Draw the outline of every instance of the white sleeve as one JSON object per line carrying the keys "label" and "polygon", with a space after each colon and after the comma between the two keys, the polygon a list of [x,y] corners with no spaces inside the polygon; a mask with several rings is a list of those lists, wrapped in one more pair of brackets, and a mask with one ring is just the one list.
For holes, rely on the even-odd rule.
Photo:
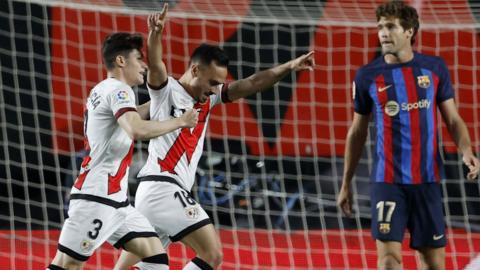
{"label": "white sleeve", "polygon": [[168,76],[167,79],[167,81],[157,89],[153,89],[147,82],[147,87],[149,94],[150,97],[153,101],[153,99],[162,100],[166,97],[171,90],[170,84],[171,85],[172,84],[171,80],[175,80],[172,77]]}
{"label": "white sleeve", "polygon": [[107,102],[115,117],[117,120],[124,113],[128,111],[136,111],[135,95],[133,91],[130,87],[121,87],[111,92],[107,97]]}

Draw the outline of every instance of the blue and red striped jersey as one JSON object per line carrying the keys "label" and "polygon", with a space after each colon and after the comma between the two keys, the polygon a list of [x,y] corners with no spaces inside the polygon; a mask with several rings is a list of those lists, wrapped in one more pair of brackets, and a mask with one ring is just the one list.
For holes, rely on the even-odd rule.
{"label": "blue and red striped jersey", "polygon": [[441,58],[414,53],[414,57],[410,62],[398,64],[387,64],[382,56],[359,69],[355,77],[353,93],[355,112],[365,115],[373,112],[376,130],[376,155],[375,162],[371,175],[371,181],[401,184],[414,184],[439,182],[442,168],[442,161],[439,154],[437,128],[437,105],[454,97],[452,85],[446,64]]}

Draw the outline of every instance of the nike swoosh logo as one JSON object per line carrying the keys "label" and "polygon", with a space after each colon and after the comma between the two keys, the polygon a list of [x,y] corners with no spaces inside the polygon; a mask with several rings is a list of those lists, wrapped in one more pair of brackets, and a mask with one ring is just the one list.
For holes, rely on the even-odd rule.
{"label": "nike swoosh logo", "polygon": [[378,88],[378,92],[382,92],[386,90],[392,86],[393,85],[389,85],[384,87]]}
{"label": "nike swoosh logo", "polygon": [[440,234],[442,235],[433,235],[433,240],[438,240],[444,237],[444,234]]}

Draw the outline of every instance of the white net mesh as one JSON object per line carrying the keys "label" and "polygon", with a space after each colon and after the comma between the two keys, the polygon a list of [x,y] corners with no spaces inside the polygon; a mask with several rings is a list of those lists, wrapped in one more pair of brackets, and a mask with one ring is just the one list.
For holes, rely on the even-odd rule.
{"label": "white net mesh", "polygon": [[[376,269],[375,244],[370,236],[368,177],[372,165],[373,145],[369,140],[357,172],[354,190],[356,194],[355,219],[342,218],[334,204],[341,179],[345,138],[353,113],[350,86],[356,70],[377,56],[378,48],[374,10],[381,1],[170,1],[169,20],[164,34],[165,62],[170,73],[177,78],[183,73],[193,49],[202,42],[220,44],[230,56],[229,80],[245,77],[257,71],[288,60],[310,50],[315,50],[316,71],[289,75],[271,90],[236,103],[217,107],[213,113],[195,188],[197,199],[209,213],[220,233],[225,253],[223,269]],[[0,264],[10,269],[41,269],[49,264],[55,253],[59,229],[64,221],[68,195],[82,156],[82,113],[84,101],[90,89],[105,76],[99,48],[105,36],[114,31],[146,32],[146,15],[162,7],[163,2],[150,0],[20,1],[0,1],[0,120],[1,138],[0,167]],[[421,52],[442,56],[449,66],[460,112],[468,126],[475,151],[479,150],[480,136],[479,121],[478,64],[477,33],[480,5],[474,1],[410,1],[419,10],[422,20],[416,48]],[[480,252],[480,199],[478,183],[464,182],[465,171],[447,132],[442,130],[443,157],[446,161],[446,179],[443,186],[446,217],[448,228],[447,269],[464,269]],[[106,244],[89,261],[85,269],[111,269],[119,253]],[[172,269],[180,269],[193,254],[180,245],[172,245],[169,250]],[[135,189],[134,175],[145,157],[146,143],[139,141],[132,170],[132,193]],[[419,265],[416,256],[408,247],[405,239],[404,268],[413,269]],[[141,103],[149,97],[141,86],[138,97]]]}

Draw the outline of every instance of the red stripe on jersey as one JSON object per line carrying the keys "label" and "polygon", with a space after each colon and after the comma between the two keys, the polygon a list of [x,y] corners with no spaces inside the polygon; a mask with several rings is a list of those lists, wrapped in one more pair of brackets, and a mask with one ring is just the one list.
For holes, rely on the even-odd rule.
{"label": "red stripe on jersey", "polygon": [[[419,109],[413,109],[409,111],[411,134],[410,132],[411,140],[411,168],[412,184],[418,184],[422,182],[420,163],[421,151],[421,135],[419,119],[420,119],[420,113]],[[402,69],[403,75],[406,86],[408,101],[409,104],[419,103],[416,86],[416,81],[414,77],[412,67],[406,67]]]}
{"label": "red stripe on jersey", "polygon": [[434,122],[433,129],[433,158],[433,163],[435,180],[436,182],[440,182],[440,177],[438,164],[437,157],[438,146],[437,143],[438,136],[437,123],[437,115],[436,110],[437,112],[436,98],[437,96],[439,79],[437,75],[432,72],[432,75],[434,83],[434,96],[432,104],[432,110]]}
{"label": "red stripe on jersey", "polygon": [[203,131],[206,124],[206,120],[209,113],[210,107],[210,99],[207,99],[207,102],[200,104],[198,103],[194,105],[194,109],[199,110],[199,119],[198,123],[193,130],[193,132],[190,131],[190,128],[183,128],[174,143],[166,154],[163,160],[158,157],[158,163],[160,166],[161,171],[166,171],[172,174],[176,174],[175,169],[179,161],[185,152],[188,163],[189,164]]}
{"label": "red stripe on jersey", "polygon": [[125,108],[119,109],[116,114],[115,112],[115,117],[118,121],[118,117],[119,118],[125,113],[129,111],[137,111],[136,108],[131,107],[127,107]]}
{"label": "red stripe on jersey", "polygon": [[110,195],[120,191],[121,189],[120,183],[123,178],[126,174],[126,172],[132,160],[134,146],[134,142],[132,142],[129,151],[125,157],[122,160],[116,174],[113,176],[109,174],[108,179],[108,195]]}
{"label": "red stripe on jersey", "polygon": [[84,169],[82,173],[80,173],[76,180],[74,184],[74,187],[80,190],[82,187],[87,175],[90,170],[85,170],[91,160],[91,158],[88,154],[83,160],[81,166],[82,169]]}
{"label": "red stripe on jersey", "polygon": [[[384,162],[384,179],[381,179],[386,183],[393,183],[394,176],[393,155],[392,130],[392,124],[391,117],[385,113],[383,113],[383,122],[384,130],[383,134],[384,142],[383,149],[385,159]],[[386,88],[385,87],[384,75],[380,75],[376,80],[376,85],[377,89],[376,91],[379,103],[383,105],[382,109],[385,109],[385,105],[388,101],[388,93],[387,95],[388,88],[382,91],[378,91],[378,89]]]}

